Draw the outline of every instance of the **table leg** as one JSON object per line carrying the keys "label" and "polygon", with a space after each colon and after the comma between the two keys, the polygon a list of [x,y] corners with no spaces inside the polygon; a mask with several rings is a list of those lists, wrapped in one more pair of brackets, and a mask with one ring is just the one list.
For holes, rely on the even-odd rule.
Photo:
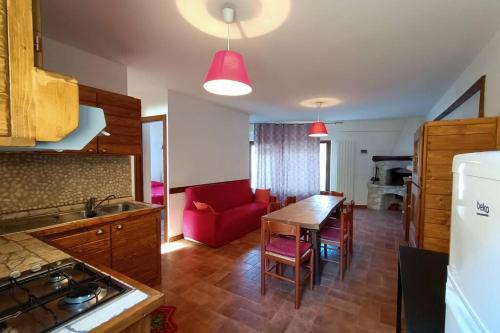
{"label": "table leg", "polygon": [[315,252],[314,255],[314,281],[315,285],[319,285],[320,283],[321,268],[320,267],[320,252],[317,230],[310,230],[312,245]]}
{"label": "table leg", "polygon": [[398,280],[397,299],[397,314],[396,332],[399,333],[401,332],[401,316],[402,308],[401,310],[402,304],[402,290],[400,272],[399,262],[398,265]]}

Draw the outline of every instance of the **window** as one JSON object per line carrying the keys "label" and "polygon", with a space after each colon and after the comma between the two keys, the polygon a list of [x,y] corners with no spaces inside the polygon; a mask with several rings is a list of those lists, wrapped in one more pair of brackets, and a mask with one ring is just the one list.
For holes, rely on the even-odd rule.
{"label": "window", "polygon": [[321,141],[320,144],[320,191],[330,191],[330,169],[331,147],[331,141]]}
{"label": "window", "polygon": [[[330,169],[331,147],[331,141],[321,141],[320,144],[320,191],[330,191]],[[255,146],[253,141],[250,141],[249,145],[250,163],[250,173],[251,187],[255,189],[257,186],[256,181],[257,163],[257,159]]]}
{"label": "window", "polygon": [[257,165],[257,159],[255,146],[253,141],[250,141],[250,174],[251,186],[254,190],[257,186],[256,181],[257,181],[256,177]]}

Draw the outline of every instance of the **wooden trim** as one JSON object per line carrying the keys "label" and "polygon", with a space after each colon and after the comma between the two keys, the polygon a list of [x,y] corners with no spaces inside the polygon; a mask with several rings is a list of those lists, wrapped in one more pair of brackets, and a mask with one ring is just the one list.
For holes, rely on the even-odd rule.
{"label": "wooden trim", "polygon": [[178,234],[180,235],[176,235],[168,238],[168,241],[169,243],[174,242],[179,240],[184,239],[184,235],[182,234]]}
{"label": "wooden trim", "polygon": [[191,187],[205,185],[209,185],[225,183],[236,181],[245,180],[250,180],[248,179],[239,179],[235,180],[226,181],[209,183],[196,184],[190,185],[177,187],[171,188],[169,189],[169,193],[172,194],[176,194],[185,192],[186,188]]}
{"label": "wooden trim", "polygon": [[484,117],[484,105],[485,85],[486,75],[483,75],[456,100],[445,110],[434,119],[436,121],[441,120],[445,117],[450,114],[464,103],[479,91],[480,93],[479,110],[478,117],[480,118]]}
{"label": "wooden trim", "polygon": [[331,140],[322,140],[324,141],[320,141],[320,143],[326,143],[327,147],[327,153],[326,168],[325,191],[330,191],[331,185],[331,178],[330,180],[331,174]]}
{"label": "wooden trim", "polygon": [[143,185],[143,163],[142,154],[140,155],[133,155],[134,161],[134,199],[137,201],[143,202],[144,200]]}
{"label": "wooden trim", "polygon": [[[168,181],[167,158],[168,154],[167,151],[168,147],[167,142],[168,144],[167,137],[168,139],[167,132],[167,119],[166,115],[157,115],[153,116],[148,116],[140,118],[143,125],[145,123],[161,121],[163,126],[163,169],[164,191],[164,200],[163,204],[164,208],[164,241],[169,241],[168,234],[168,222],[167,218],[168,214],[168,205],[167,207],[168,199],[168,184],[167,179]],[[143,165],[141,162],[141,166]]]}
{"label": "wooden trim", "polygon": [[389,160],[396,161],[410,161],[412,160],[412,156],[373,156],[372,159],[373,162],[386,161],[391,161]]}

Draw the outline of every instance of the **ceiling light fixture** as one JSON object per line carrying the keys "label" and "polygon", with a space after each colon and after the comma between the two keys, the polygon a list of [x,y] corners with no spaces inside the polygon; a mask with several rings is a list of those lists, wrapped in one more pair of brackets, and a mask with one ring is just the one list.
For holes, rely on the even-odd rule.
{"label": "ceiling light fixture", "polygon": [[328,136],[328,133],[326,128],[325,123],[319,120],[319,111],[323,105],[323,101],[317,101],[316,104],[318,112],[318,117],[316,122],[312,123],[309,129],[309,133],[308,136],[311,137],[323,137]]}
{"label": "ceiling light fixture", "polygon": [[233,8],[229,7],[224,7],[222,11],[224,21],[227,25],[227,50],[222,50],[215,53],[212,62],[205,79],[203,87],[209,92],[214,94],[228,96],[241,96],[251,93],[252,89],[245,65],[241,54],[230,50],[229,30],[230,24],[234,22],[235,12]]}

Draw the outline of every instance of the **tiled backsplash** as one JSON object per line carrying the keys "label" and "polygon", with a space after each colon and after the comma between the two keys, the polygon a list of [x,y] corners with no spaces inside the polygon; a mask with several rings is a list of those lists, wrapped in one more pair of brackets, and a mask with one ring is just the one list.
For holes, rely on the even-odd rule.
{"label": "tiled backsplash", "polygon": [[0,215],[10,213],[39,209],[80,204],[90,197],[103,198],[113,193],[118,197],[130,197],[132,192],[131,185],[131,168],[130,157],[124,156],[84,155],[0,154]]}

